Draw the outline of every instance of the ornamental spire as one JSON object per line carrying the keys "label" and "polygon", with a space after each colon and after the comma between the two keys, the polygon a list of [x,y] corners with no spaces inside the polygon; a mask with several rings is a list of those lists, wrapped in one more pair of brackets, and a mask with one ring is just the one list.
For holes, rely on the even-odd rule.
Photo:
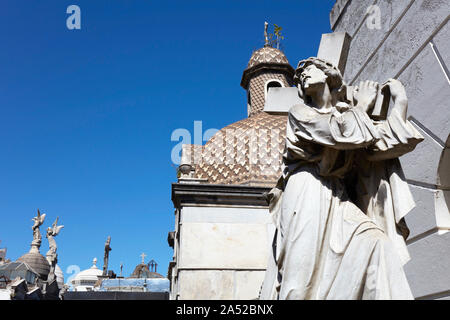
{"label": "ornamental spire", "polygon": [[266,47],[270,46],[269,42],[268,33],[268,22],[265,22],[264,32],[265,42],[264,47]]}

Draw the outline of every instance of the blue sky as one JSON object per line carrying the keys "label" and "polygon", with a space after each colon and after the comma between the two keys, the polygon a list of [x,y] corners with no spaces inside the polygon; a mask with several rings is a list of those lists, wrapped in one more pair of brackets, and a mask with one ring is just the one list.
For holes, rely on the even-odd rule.
{"label": "blue sky", "polygon": [[[120,262],[124,262],[124,275],[128,276],[140,261],[142,252],[159,263],[158,272],[166,275],[168,264],[172,257],[172,250],[167,243],[167,233],[174,229],[174,209],[171,200],[171,183],[176,181],[176,169],[171,160],[171,150],[178,143],[171,141],[171,132],[180,127],[193,132],[195,121],[202,121],[203,130],[222,127],[246,117],[246,94],[240,85],[240,79],[252,52],[263,45],[264,21],[282,26],[284,52],[293,67],[301,59],[316,55],[322,33],[330,33],[329,14],[335,0],[310,1],[302,0],[291,1],[237,0],[215,1],[98,0],[44,1],[3,0],[0,5],[0,37],[2,41],[0,58],[0,246],[9,248],[7,257],[14,260],[28,251],[32,240],[31,221],[39,207],[47,216],[41,234],[59,216],[64,228],[57,238],[59,263],[65,273],[69,265],[79,265],[82,270],[91,266],[93,257],[99,258],[98,267],[102,267],[104,242],[111,235],[110,268],[118,273]],[[68,30],[66,26],[66,8],[74,3],[81,8],[81,30]],[[44,237],[41,252],[44,256],[49,246]]]}

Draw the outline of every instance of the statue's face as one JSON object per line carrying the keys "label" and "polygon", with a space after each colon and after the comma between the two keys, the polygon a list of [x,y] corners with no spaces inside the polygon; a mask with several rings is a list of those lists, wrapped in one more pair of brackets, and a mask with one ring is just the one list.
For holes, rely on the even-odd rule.
{"label": "statue's face", "polygon": [[316,65],[311,64],[306,67],[300,75],[300,79],[302,86],[307,94],[309,91],[319,87],[325,85],[327,77],[325,73],[320,69],[315,66]]}

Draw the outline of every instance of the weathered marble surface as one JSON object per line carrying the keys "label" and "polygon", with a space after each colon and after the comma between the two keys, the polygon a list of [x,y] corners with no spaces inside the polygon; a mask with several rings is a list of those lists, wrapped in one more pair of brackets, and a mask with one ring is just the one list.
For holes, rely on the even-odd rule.
{"label": "weathered marble surface", "polygon": [[[412,299],[412,295],[402,267],[409,259],[405,241],[408,231],[403,219],[415,205],[397,158],[413,150],[423,139],[420,133],[407,119],[407,99],[405,89],[398,80],[390,79],[382,85],[371,81],[363,82],[349,94],[339,70],[329,62],[316,58],[310,58],[299,62],[295,79],[304,102],[291,108],[286,132],[286,149],[283,159],[283,173],[276,188],[272,190],[270,208],[277,231],[269,258],[268,267],[261,293],[261,299]],[[394,103],[389,115],[385,112],[375,113],[374,108],[381,86],[386,86]]]}
{"label": "weathered marble surface", "polygon": [[[441,259],[443,251],[447,257],[450,246],[448,234],[442,234],[450,228],[450,192],[447,184],[441,182],[442,172],[450,172],[450,160],[439,161],[446,151],[443,147],[450,147],[449,131],[450,126],[449,97],[450,26],[448,13],[450,9],[450,2],[443,0],[404,1],[368,0],[351,0],[338,19],[331,20],[333,30],[337,31],[348,32],[352,37],[347,65],[344,77],[346,81],[356,83],[367,78],[381,81],[389,77],[397,77],[405,85],[409,104],[409,115],[425,139],[414,151],[401,158],[401,163],[417,205],[406,218],[411,234],[408,240],[408,246],[412,258],[406,266],[407,277],[415,297],[420,298],[425,296],[431,299],[445,299],[445,292],[450,292],[450,283],[443,280],[448,278],[440,271],[448,267],[447,259]],[[365,24],[365,11],[369,5],[378,5],[381,10],[381,30],[368,29]]]}
{"label": "weathered marble surface", "polygon": [[182,270],[179,274],[179,299],[207,300],[211,299],[226,300],[250,300],[257,299],[264,276],[264,271],[212,270]]}

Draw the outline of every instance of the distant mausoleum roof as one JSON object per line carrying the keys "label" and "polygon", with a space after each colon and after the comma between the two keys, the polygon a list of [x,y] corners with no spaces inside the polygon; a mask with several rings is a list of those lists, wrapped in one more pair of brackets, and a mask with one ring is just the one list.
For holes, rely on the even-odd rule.
{"label": "distant mausoleum roof", "polygon": [[28,284],[34,284],[39,275],[35,270],[26,263],[17,261],[15,262],[11,262],[0,265],[0,277],[4,276],[7,280],[12,281],[18,277],[25,279]]}
{"label": "distant mausoleum roof", "polygon": [[129,278],[163,278],[165,277],[160,274],[159,273],[150,271],[150,270],[147,264],[143,263],[142,263],[138,265],[137,265],[132,273]]}

